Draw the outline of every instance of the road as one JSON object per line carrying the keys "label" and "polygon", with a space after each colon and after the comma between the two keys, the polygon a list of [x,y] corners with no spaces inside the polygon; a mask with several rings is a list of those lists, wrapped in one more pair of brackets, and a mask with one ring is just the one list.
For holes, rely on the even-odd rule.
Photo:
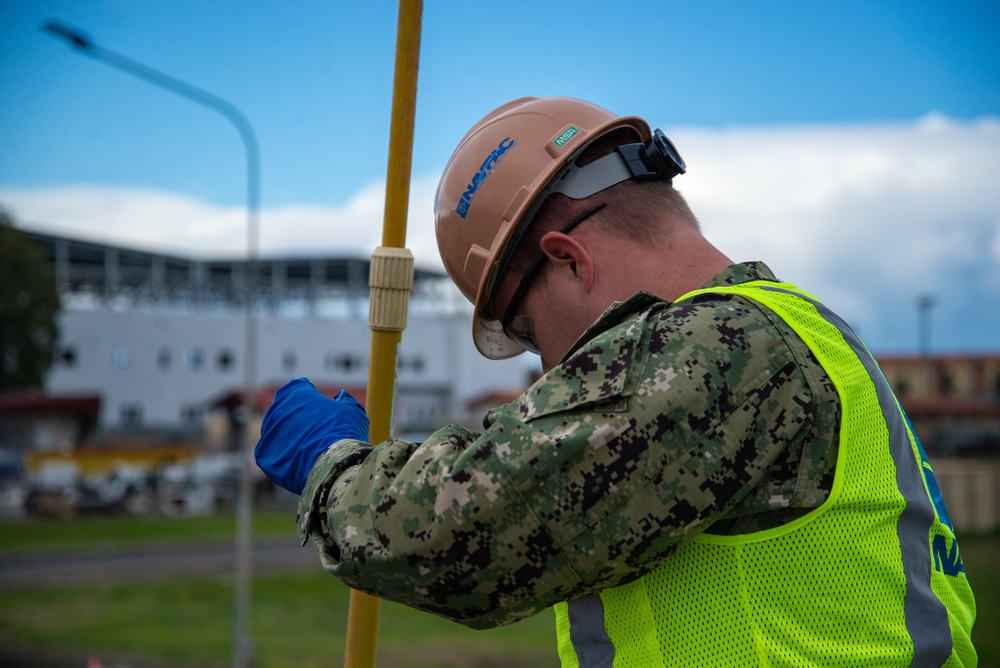
{"label": "road", "polygon": [[[6,554],[0,555],[0,590],[81,582],[146,580],[166,577],[219,575],[235,573],[236,555],[235,544],[227,543],[168,545],[154,547],[103,549]],[[259,540],[254,543],[252,560],[255,572],[293,571],[320,567],[318,557],[311,544],[301,547],[293,538]]]}

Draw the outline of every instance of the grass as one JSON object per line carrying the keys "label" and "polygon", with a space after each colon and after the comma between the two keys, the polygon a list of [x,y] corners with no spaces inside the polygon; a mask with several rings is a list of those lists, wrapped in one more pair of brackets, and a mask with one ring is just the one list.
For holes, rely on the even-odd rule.
{"label": "grass", "polygon": [[[232,577],[201,577],[137,583],[98,583],[0,591],[0,665],[14,656],[66,658],[82,666],[89,655],[120,659],[136,665],[164,665],[190,668],[224,666],[231,662],[235,591]],[[349,590],[317,567],[314,571],[256,576],[252,586],[251,634],[254,645],[255,667],[274,668],[342,665],[346,633]],[[380,668],[484,668],[488,666],[515,665],[529,668],[556,665],[554,617],[550,611],[510,627],[477,632],[397,604],[382,602],[378,650]],[[231,541],[236,522],[232,515],[178,519],[156,518],[97,517],[68,521],[0,523],[0,552],[46,552],[72,549],[201,541]],[[294,512],[259,513],[254,519],[254,534],[259,537],[293,536]]]}
{"label": "grass", "polygon": [[[81,585],[0,593],[0,646],[25,655],[45,654],[47,648],[59,648],[62,655],[80,657],[80,666],[87,656],[147,658],[174,666],[225,666],[231,658],[234,591],[230,579],[195,578],[154,583]],[[276,668],[341,665],[344,650],[349,591],[323,572],[255,577],[251,626],[256,666]],[[552,666],[555,662],[553,614],[545,613],[518,625],[479,633],[395,604],[383,602],[380,618],[379,665],[403,668],[486,666],[498,656],[517,666]]]}
{"label": "grass", "polygon": [[[136,666],[166,666],[208,668],[230,664],[234,592],[231,577],[208,577],[137,583],[106,583],[17,590],[0,592],[0,663],[4,663],[5,652],[38,657],[47,653],[69,658],[72,665],[83,665],[88,655],[127,660]],[[253,581],[251,626],[256,666],[279,668],[342,665],[349,592],[345,586],[318,570],[308,572],[259,576]],[[530,668],[556,665],[553,615],[549,611],[513,626],[489,631],[474,631],[386,601],[380,614],[379,667],[393,668],[484,668],[509,664]],[[66,522],[0,524],[0,550],[29,549],[38,551],[86,546],[139,544],[186,540],[230,540],[235,524],[231,516],[184,519],[139,520],[124,518],[97,518]],[[962,538],[962,555],[979,604],[974,635],[982,666],[1000,665],[1000,535]],[[254,532],[260,536],[290,535],[292,518],[287,512],[258,515]]]}
{"label": "grass", "polygon": [[984,667],[993,666],[1000,666],[1000,533],[989,536],[973,537],[960,537],[960,544],[963,561],[977,602],[977,619],[973,631],[973,640],[979,655],[979,665]]}
{"label": "grass", "polygon": [[[126,516],[92,516],[71,520],[14,521],[0,522],[0,554],[16,551],[41,551],[64,548],[111,548],[132,545],[153,545],[172,542],[231,541],[237,528],[234,514],[225,514],[179,518],[156,516],[139,518]],[[253,515],[253,534],[258,537],[295,536],[294,511],[269,511]]]}

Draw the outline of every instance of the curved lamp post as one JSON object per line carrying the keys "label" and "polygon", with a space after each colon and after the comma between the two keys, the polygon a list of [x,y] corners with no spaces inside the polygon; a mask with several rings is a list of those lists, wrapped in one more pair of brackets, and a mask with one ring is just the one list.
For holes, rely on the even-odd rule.
{"label": "curved lamp post", "polygon": [[244,144],[246,156],[247,200],[247,267],[244,285],[245,330],[244,427],[237,521],[237,578],[234,632],[234,666],[240,668],[250,665],[251,647],[248,629],[252,567],[251,557],[252,473],[248,434],[255,397],[256,330],[253,311],[253,301],[256,288],[256,266],[258,241],[259,161],[257,141],[252,127],[246,118],[234,105],[219,97],[94,43],[88,36],[64,24],[51,20],[42,25],[42,30],[68,42],[70,46],[87,55],[147,82],[175,93],[221,114],[235,126]]}

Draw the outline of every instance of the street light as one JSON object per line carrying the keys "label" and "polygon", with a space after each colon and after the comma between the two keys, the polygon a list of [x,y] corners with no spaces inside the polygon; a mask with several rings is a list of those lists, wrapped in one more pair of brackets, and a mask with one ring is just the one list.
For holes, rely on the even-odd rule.
{"label": "street light", "polygon": [[920,354],[925,358],[929,357],[931,353],[931,311],[937,304],[937,300],[932,294],[924,294],[918,297],[917,303],[919,324],[918,325],[918,337],[919,341],[918,346]]}
{"label": "street light", "polygon": [[258,148],[254,131],[246,118],[234,105],[219,97],[94,43],[88,36],[75,29],[50,19],[42,26],[42,30],[68,42],[70,46],[85,54],[154,85],[164,88],[221,114],[235,126],[244,144],[246,156],[247,198],[247,265],[244,287],[245,324],[244,437],[241,447],[241,471],[237,520],[237,578],[234,635],[234,666],[241,668],[249,665],[251,652],[248,629],[252,564],[251,559],[252,471],[250,453],[246,451],[254,398],[256,350],[256,330],[253,310],[253,301],[256,288],[259,190]]}

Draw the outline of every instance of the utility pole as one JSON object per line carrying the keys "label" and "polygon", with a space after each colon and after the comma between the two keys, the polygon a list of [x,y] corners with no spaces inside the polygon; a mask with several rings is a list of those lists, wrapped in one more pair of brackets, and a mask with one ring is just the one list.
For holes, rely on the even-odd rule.
{"label": "utility pole", "polygon": [[931,354],[931,311],[937,304],[936,298],[930,294],[924,294],[919,297],[917,301],[918,313],[918,349],[919,353],[922,357],[929,358]]}

